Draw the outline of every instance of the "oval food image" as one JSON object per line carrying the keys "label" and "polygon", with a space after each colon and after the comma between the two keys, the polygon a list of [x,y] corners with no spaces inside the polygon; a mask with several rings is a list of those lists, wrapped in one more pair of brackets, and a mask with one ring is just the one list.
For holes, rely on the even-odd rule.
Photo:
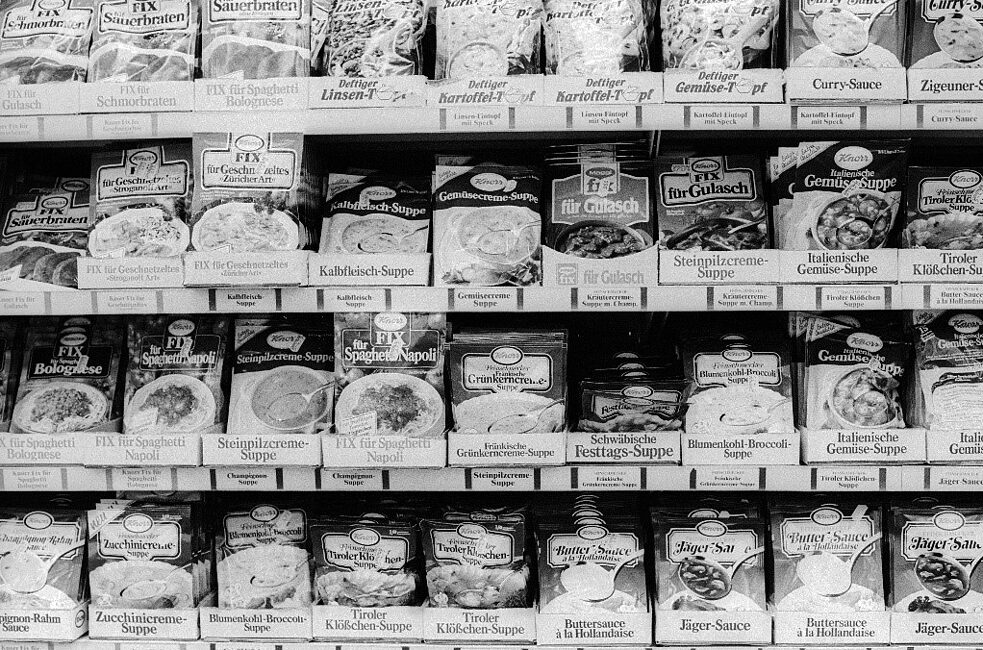
{"label": "oval food image", "polygon": [[819,209],[813,235],[821,246],[830,250],[840,250],[873,249],[883,247],[893,224],[893,205],[881,194],[868,191],[862,191],[853,194],[833,199]]}
{"label": "oval food image", "polygon": [[375,414],[376,426],[376,435],[425,436],[439,429],[442,433],[444,417],[442,400],[436,389],[424,380],[410,375],[381,372],[376,372],[355,381],[343,389],[338,399],[336,410],[336,425],[340,434],[345,435],[353,418]]}
{"label": "oval food image", "polygon": [[294,250],[298,247],[299,239],[298,226],[287,213],[277,210],[266,211],[259,203],[229,202],[207,209],[194,226],[191,238],[193,247],[197,250],[204,251],[226,248],[233,252]]}
{"label": "oval food image", "polygon": [[537,395],[519,392],[498,392],[471,398],[456,405],[454,409],[456,428],[460,433],[498,434],[546,433],[562,429],[564,424],[565,408],[562,403],[558,404],[553,400]]}
{"label": "oval food image", "polygon": [[898,381],[889,374],[869,368],[859,368],[844,375],[833,388],[830,398],[829,405],[836,417],[843,421],[844,427],[882,428],[898,419],[900,407],[896,401],[898,388]]}
{"label": "oval food image", "polygon": [[127,256],[145,256],[166,257],[178,255],[186,250],[190,242],[190,232],[187,225],[181,220],[169,214],[160,206],[125,209],[118,213],[99,222],[90,233],[88,247],[91,254],[95,257],[104,257],[121,254]]}
{"label": "oval food image", "polygon": [[[274,429],[291,431],[308,427],[324,417],[331,406],[331,388],[322,390],[326,381],[322,373],[300,366],[283,366],[267,373],[253,384],[251,400],[251,407],[256,417],[266,425]],[[310,395],[309,400],[304,399],[306,395]]]}
{"label": "oval food image", "polygon": [[98,388],[82,383],[64,381],[49,383],[29,393],[20,399],[15,408],[13,418],[15,423],[26,433],[64,433],[91,429],[105,419],[109,409],[109,404],[105,395]]}
{"label": "oval food image", "polygon": [[222,577],[219,594],[220,607],[255,609],[279,609],[309,606],[312,600],[308,553],[303,548],[278,544],[268,544],[236,551],[219,562],[218,573]]}
{"label": "oval food image", "polygon": [[124,560],[101,565],[90,572],[90,586],[93,603],[108,608],[161,609],[184,608],[191,607],[193,602],[192,576],[190,572],[163,561],[133,560]]}
{"label": "oval food image", "polygon": [[216,405],[213,393],[203,382],[193,377],[181,374],[169,374],[158,378],[143,386],[136,391],[127,406],[124,418],[127,431],[138,432],[143,429],[180,433],[197,431],[209,426],[214,422]]}

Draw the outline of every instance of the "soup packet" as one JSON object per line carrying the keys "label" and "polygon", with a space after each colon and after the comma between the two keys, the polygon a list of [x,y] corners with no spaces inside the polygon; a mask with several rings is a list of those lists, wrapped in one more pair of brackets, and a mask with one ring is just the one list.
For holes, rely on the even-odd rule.
{"label": "soup packet", "polygon": [[788,67],[853,68],[902,68],[906,28],[906,7],[904,0],[878,0],[854,3],[830,3],[811,0],[787,0],[787,49]]}
{"label": "soup packet", "polygon": [[983,67],[983,7],[967,2],[948,3],[929,0],[914,0],[909,17],[910,47],[908,61],[908,68],[945,69],[977,69]]}
{"label": "soup packet", "polygon": [[30,320],[26,329],[24,359],[10,431],[16,433],[52,434],[85,431],[120,431],[120,400],[117,394],[123,334],[121,324],[116,318],[69,317],[65,318],[36,318]]}
{"label": "soup packet", "polygon": [[321,230],[320,253],[354,254],[398,253],[426,253],[428,249],[430,221],[431,217],[429,179],[422,177],[397,177],[378,173],[362,174],[332,174],[328,178],[327,211]]}
{"label": "soup packet", "polygon": [[630,255],[653,246],[655,223],[650,191],[652,180],[652,165],[650,161],[619,161],[608,159],[604,160],[587,160],[576,163],[553,164],[548,168],[551,212],[546,244],[559,252],[578,257],[593,259],[606,259]]}
{"label": "soup packet", "polygon": [[641,0],[544,0],[544,30],[547,74],[567,76],[616,75],[622,72],[645,71],[649,69],[649,58],[645,11]]}
{"label": "soup packet", "polygon": [[738,70],[750,68],[775,68],[776,35],[781,0],[752,0],[748,2],[736,2],[732,0],[711,0],[694,4],[684,0],[663,0],[660,4],[663,62],[664,70]]}
{"label": "soup packet", "polygon": [[30,0],[7,0],[0,9],[0,85],[27,85],[73,81],[85,81],[87,62],[94,19],[94,0],[67,0],[49,4]]}
{"label": "soup packet", "polygon": [[309,607],[312,603],[312,589],[308,531],[308,515],[304,508],[265,504],[250,506],[243,504],[228,508],[216,533],[215,552],[217,562],[218,604],[219,608],[246,609],[285,609]]}
{"label": "soup packet", "polygon": [[209,433],[221,432],[228,404],[225,388],[228,371],[225,366],[225,355],[229,346],[230,322],[226,317],[194,315],[182,316],[145,316],[132,319],[128,325],[128,343],[130,355],[126,378],[124,418],[124,433],[154,434]]}
{"label": "soup packet", "polygon": [[445,313],[335,313],[335,374],[339,385],[335,409],[335,429],[339,435],[391,435],[417,437],[443,437],[445,430],[444,378],[447,326]]}
{"label": "soup packet", "polygon": [[478,330],[456,332],[449,343],[450,385],[456,432],[473,434],[504,434],[549,433],[563,430],[565,426],[568,333],[564,330],[549,331],[533,330]]}
{"label": "soup packet", "polygon": [[0,587],[0,605],[5,610],[27,610],[37,612],[48,610],[71,610],[85,600],[85,583],[83,572],[86,550],[86,521],[84,512],[78,509],[23,505],[0,507],[0,572],[4,580]]}
{"label": "soup packet", "polygon": [[[647,574],[644,553],[645,536],[636,509],[579,494],[571,503],[552,504],[550,516],[540,515],[537,528],[539,595],[540,612],[544,614],[583,614],[592,612],[648,612]],[[613,575],[613,591],[611,583],[612,571],[623,562],[623,567]]]}
{"label": "soup packet", "polygon": [[201,61],[202,77],[206,79],[228,78],[241,80],[252,79],[306,77],[310,74],[311,38],[311,0],[279,0],[275,2],[241,2],[237,0],[215,0],[205,4],[202,12]]}
{"label": "soup packet", "polygon": [[491,609],[528,607],[530,598],[529,582],[530,568],[527,557],[525,516],[513,513],[503,517],[490,516],[486,513],[477,513],[472,522],[461,518],[451,521],[425,519],[421,523],[429,606],[442,608]]}
{"label": "soup packet", "polygon": [[677,157],[663,157],[656,160],[657,214],[660,245],[671,250],[740,250],[768,248],[771,242],[768,209],[763,189],[764,177],[762,160],[755,156],[740,156]]}
{"label": "soup packet", "polygon": [[788,433],[794,431],[790,358],[790,349],[786,341],[732,334],[685,339],[680,345],[687,385],[687,405],[685,429],[688,433],[720,434]]}
{"label": "soup packet", "polygon": [[907,163],[909,142],[905,140],[802,142],[799,146],[793,201],[785,224],[790,230],[782,235],[783,248],[794,250],[862,250],[883,248],[890,245],[899,208]]}
{"label": "soup packet", "polygon": [[15,195],[0,201],[3,223],[0,232],[0,270],[8,271],[11,280],[18,279],[65,287],[77,287],[77,258],[85,251],[88,233],[89,205],[89,178],[59,178],[54,181],[53,186]]}
{"label": "soup packet", "polygon": [[310,532],[313,543],[315,567],[315,586],[318,602],[323,605],[337,605],[351,607],[385,607],[418,605],[422,581],[418,567],[419,563],[418,526],[410,522],[380,518],[366,517],[355,521],[335,519],[312,524]]}
{"label": "soup packet", "polygon": [[[878,507],[855,502],[835,503],[814,499],[801,503],[777,503],[770,506],[774,580],[773,609],[780,611],[826,613],[883,611],[885,607],[881,540],[871,538],[882,533],[882,517]],[[847,561],[857,550],[861,551],[851,568]]]}
{"label": "soup packet", "polygon": [[426,25],[424,0],[386,0],[368,3],[361,0],[334,0],[327,40],[326,76],[373,78],[422,73],[420,45]]}
{"label": "soup packet", "polygon": [[915,312],[914,333],[918,407],[914,409],[915,425],[941,430],[969,430],[983,426],[983,312],[951,311]]}
{"label": "soup packet", "polygon": [[907,206],[905,227],[902,233],[902,246],[906,248],[918,248],[952,250],[983,250],[983,168],[937,167],[909,167],[907,181]]}
{"label": "soup packet", "polygon": [[195,188],[192,204],[191,246],[193,250],[227,252],[281,251],[303,249],[311,242],[311,232],[305,211],[304,181],[302,177],[303,135],[299,133],[264,132],[254,133],[195,133],[193,139],[195,167]]}
{"label": "soup packet", "polygon": [[94,257],[176,257],[186,251],[190,243],[190,231],[188,225],[188,204],[191,198],[191,149],[187,143],[169,143],[95,153],[92,160],[91,196],[89,203],[90,229],[88,239],[88,251]]}
{"label": "soup packet", "polygon": [[335,392],[333,338],[330,320],[311,318],[272,319],[251,317],[237,319],[235,323],[235,351],[231,385],[231,402],[227,431],[234,433],[286,434],[291,433],[321,433],[330,427]]}
{"label": "soup packet", "polygon": [[807,396],[805,426],[810,429],[856,429],[865,430],[905,428],[905,423],[900,394],[911,359],[911,345],[897,332],[853,326],[822,318],[810,318],[805,335],[805,389]]}
{"label": "soup packet", "polygon": [[327,40],[331,22],[332,6],[335,0],[312,0],[311,5],[311,66],[312,72],[324,76],[329,55],[327,47]]}
{"label": "soup packet", "polygon": [[541,177],[538,171],[530,167],[474,166],[437,166],[434,178],[434,279],[436,284],[486,286],[539,284],[542,278],[541,259],[541,220],[540,209]]}
{"label": "soup packet", "polygon": [[732,518],[663,516],[655,515],[653,519],[655,547],[655,572],[658,609],[665,611],[764,611],[766,607],[765,572],[766,522],[756,518]]}
{"label": "soup packet", "polygon": [[581,416],[577,426],[577,431],[618,432],[667,431],[682,430],[685,407],[683,396],[685,384],[682,380],[661,380],[646,378],[626,378],[620,379],[586,380],[581,383]]}
{"label": "soup packet", "polygon": [[781,239],[784,233],[791,231],[791,227],[786,224],[793,202],[796,170],[798,162],[798,147],[779,147],[778,155],[771,158],[771,171],[768,186],[768,192],[772,214],[771,219],[771,225],[775,246],[780,249],[785,247]]}
{"label": "soup packet", "polygon": [[88,82],[127,82],[191,81],[194,77],[199,16],[198,0],[160,0],[146,4],[124,0],[96,0],[96,15],[92,45],[89,55]]}
{"label": "soup packet", "polygon": [[88,512],[89,540],[89,583],[93,607],[107,609],[187,609],[197,607],[203,596],[195,578],[199,532],[203,522],[192,511],[192,506],[187,504],[171,504],[125,503],[103,504]]}
{"label": "soup packet", "polygon": [[436,12],[436,79],[464,79],[540,73],[540,47],[543,7],[543,0],[435,0]]}
{"label": "soup packet", "polygon": [[983,577],[971,570],[983,554],[983,510],[976,507],[920,506],[891,508],[892,528],[892,543],[890,544],[893,611],[921,614],[958,614],[983,612]]}

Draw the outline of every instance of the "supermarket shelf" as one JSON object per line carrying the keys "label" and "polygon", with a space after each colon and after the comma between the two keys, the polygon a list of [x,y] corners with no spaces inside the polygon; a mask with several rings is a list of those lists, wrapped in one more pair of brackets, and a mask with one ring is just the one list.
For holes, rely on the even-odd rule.
{"label": "supermarket shelf", "polygon": [[160,467],[124,468],[42,467],[38,466],[0,467],[0,491],[28,491],[197,490],[312,491],[473,491],[477,492],[530,491],[556,492],[586,490],[663,491],[722,490],[782,492],[834,491],[839,492],[880,492],[942,490],[959,491],[983,491],[983,467],[977,466],[700,466],[581,465],[556,467],[526,468],[338,469],[244,467],[228,468],[182,468]]}
{"label": "supermarket shelf", "polygon": [[275,124],[279,129],[301,131],[309,135],[331,135],[477,133],[554,133],[649,131],[792,131],[954,131],[979,130],[983,125],[983,104],[937,104],[846,106],[796,106],[785,104],[684,105],[680,104],[553,106],[473,106],[461,109],[425,107],[299,110],[272,113],[263,111],[126,113],[8,116],[0,117],[0,142],[50,142],[120,140],[190,137],[196,131],[255,128],[257,124]]}
{"label": "supermarket shelf", "polygon": [[[347,642],[343,643],[329,642],[279,642],[266,644],[259,642],[156,641],[103,641],[84,638],[71,643],[53,643],[14,641],[0,642],[0,650],[120,650],[124,649],[171,650],[255,650],[259,648],[271,650],[275,647],[281,650],[377,650],[384,648],[407,650],[459,650],[463,647],[505,647],[511,650],[570,650],[571,646],[560,646],[513,644],[491,646],[431,643],[423,644],[394,643],[390,644]],[[870,650],[864,646],[820,645],[802,646],[762,646],[761,648],[784,648],[792,650]],[[980,650],[971,646],[920,646],[904,645],[899,647],[911,650],[937,650],[941,647],[950,650]],[[656,646],[621,646],[605,645],[606,650],[655,650]],[[746,650],[749,646],[699,646],[699,650]]]}
{"label": "supermarket shelf", "polygon": [[[916,308],[948,304],[953,307],[983,306],[983,285],[906,285],[868,284],[864,285],[780,285],[661,286],[616,288],[552,287],[450,289],[434,287],[380,288],[376,287],[312,288],[266,288],[89,290],[44,292],[0,291],[0,315],[8,316],[105,314],[309,312],[398,311],[469,312],[579,312],[702,311],[865,310]],[[963,299],[957,303],[944,292],[947,288]]]}

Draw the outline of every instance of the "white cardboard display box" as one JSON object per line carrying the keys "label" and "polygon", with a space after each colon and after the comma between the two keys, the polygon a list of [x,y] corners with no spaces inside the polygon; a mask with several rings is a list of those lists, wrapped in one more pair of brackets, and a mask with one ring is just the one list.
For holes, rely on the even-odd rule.
{"label": "white cardboard display box", "polygon": [[828,104],[833,103],[898,103],[907,99],[907,82],[906,73],[903,68],[837,68],[796,67],[785,70],[786,92],[789,101],[796,102]]}
{"label": "white cardboard display box", "polygon": [[190,81],[156,81],[152,82],[132,82],[120,83],[104,82],[84,83],[80,85],[80,113],[146,113],[169,112],[190,112],[194,110],[194,84]]}
{"label": "white cardboard display box", "polygon": [[202,458],[204,466],[318,467],[321,461],[321,435],[317,434],[206,434],[202,435]]}
{"label": "white cardboard display box", "polygon": [[165,258],[147,257],[115,257],[99,258],[84,256],[78,259],[78,285],[80,289],[143,289],[174,288],[184,286],[184,267],[182,258],[178,257]]}
{"label": "white cardboard display box", "polygon": [[130,608],[108,609],[92,605],[90,609],[90,623],[89,636],[95,639],[116,639],[135,640],[150,639],[195,640],[199,639],[199,610],[194,608],[186,609],[134,609]]}
{"label": "white cardboard display box", "polygon": [[565,432],[543,433],[503,434],[469,434],[452,431],[448,433],[448,464],[453,467],[535,466],[564,465],[566,452],[566,436]]}
{"label": "white cardboard display box", "polygon": [[280,112],[305,110],[308,106],[308,78],[271,78],[262,80],[213,79],[198,79],[194,81],[194,98],[196,111],[273,111]]}
{"label": "white cardboard display box", "polygon": [[601,260],[581,258],[564,254],[543,245],[543,285],[548,286],[577,287],[585,289],[594,288],[613,288],[653,286],[657,285],[658,249],[653,246],[638,253],[618,258]]}
{"label": "white cardboard display box", "polygon": [[977,644],[983,634],[983,614],[977,613],[949,614],[905,613],[891,613],[891,644],[921,644],[936,645]]}
{"label": "white cardboard display box", "polygon": [[609,75],[578,77],[547,75],[544,79],[545,104],[553,106],[641,105],[652,104],[661,104],[663,100],[663,88],[662,73],[654,72],[626,72],[616,75]]}
{"label": "white cardboard display box", "polygon": [[202,607],[200,611],[201,638],[213,640],[249,640],[269,642],[280,640],[289,641],[308,641],[312,639],[312,609],[223,609],[212,607]]}
{"label": "white cardboard display box", "polygon": [[59,610],[22,610],[0,609],[0,641],[72,642],[88,631],[88,603],[82,603],[71,609]]}
{"label": "white cardboard display box", "polygon": [[780,278],[782,283],[793,284],[815,284],[893,283],[898,281],[898,251],[894,249],[874,249],[870,250],[842,251],[816,250],[797,251],[783,250],[780,256]]}
{"label": "white cardboard display box", "polygon": [[983,100],[983,69],[977,67],[940,69],[926,68],[912,68],[907,71],[908,89],[908,99],[912,102],[978,102]]}
{"label": "white cardboard display box", "polygon": [[75,114],[79,112],[79,101],[81,82],[61,82],[55,83],[24,85],[0,85],[0,115],[5,116],[30,115],[56,115]]}
{"label": "white cardboard display box", "polygon": [[795,646],[816,645],[833,646],[858,645],[866,647],[888,644],[890,640],[890,613],[885,611],[875,612],[838,613],[828,612],[774,612],[774,644]]}
{"label": "white cardboard display box", "polygon": [[704,71],[672,70],[664,73],[664,95],[666,103],[707,104],[734,103],[743,104],[782,103],[784,99],[784,72],[780,69],[751,69],[747,70],[710,70]]}
{"label": "white cardboard display box", "polygon": [[308,277],[308,259],[309,251],[293,250],[289,251],[238,253],[200,252],[185,253],[185,286],[200,287],[255,287],[266,286],[285,287],[306,285]]}
{"label": "white cardboard display box", "polygon": [[652,641],[653,616],[651,612],[610,612],[598,609],[576,614],[549,614],[537,613],[536,618],[537,641],[539,645],[584,647],[591,646],[601,646],[614,647],[640,645],[650,645]]}
{"label": "white cardboard display box", "polygon": [[309,282],[311,286],[350,286],[354,287],[369,286],[428,286],[430,277],[431,253],[405,253],[350,255],[311,253],[309,260]]}
{"label": "white cardboard display box", "polygon": [[983,431],[977,430],[929,430],[925,432],[927,455],[928,463],[953,464],[983,464]]}
{"label": "white cardboard display box", "polygon": [[964,250],[954,251],[927,249],[898,249],[898,271],[900,283],[930,283],[979,282],[983,281],[983,251],[975,250]]}
{"label": "white cardboard display box", "polygon": [[[81,465],[85,462],[84,445],[79,433],[51,434],[20,434],[0,433],[0,465]],[[117,433],[108,433],[104,435],[120,435]]]}
{"label": "white cardboard display box", "polygon": [[427,96],[427,80],[425,76],[405,75],[379,78],[327,77],[313,77],[309,81],[308,109],[348,109],[421,107],[425,105]]}
{"label": "white cardboard display box", "polygon": [[677,431],[654,431],[646,432],[567,432],[567,443],[566,460],[567,464],[621,464],[625,463],[652,464],[680,464],[680,441],[681,433]]}
{"label": "white cardboard display box", "polygon": [[496,77],[486,77],[474,79],[448,79],[428,82],[427,87],[428,92],[427,101],[428,106],[440,108],[475,108],[485,106],[525,106],[542,105],[544,98],[544,76],[531,74]]}
{"label": "white cardboard display box", "polygon": [[696,434],[683,432],[681,439],[681,456],[683,465],[735,465],[758,466],[781,465],[800,465],[800,437],[798,432],[785,433],[731,434]]}
{"label": "white cardboard display box", "polygon": [[322,438],[323,466],[327,468],[379,469],[402,468],[441,468],[446,466],[447,452],[447,441],[445,437],[420,437],[365,435],[361,436],[326,434]]}
{"label": "white cardboard display box", "polygon": [[743,645],[770,644],[772,640],[772,615],[766,612],[708,611],[688,611],[660,610],[655,613],[655,640],[656,644],[677,645]]}
{"label": "white cardboard display box", "polygon": [[312,619],[313,635],[316,640],[341,641],[346,640],[400,642],[422,642],[424,630],[422,607],[399,606],[385,607],[357,607],[314,605]]}
{"label": "white cardboard display box", "polygon": [[423,607],[424,641],[440,643],[447,642],[463,642],[470,645],[486,643],[501,644],[513,644],[532,643],[536,642],[537,617],[534,608],[480,609],[471,609]]}
{"label": "white cardboard display box", "polygon": [[770,249],[739,251],[693,251],[659,250],[659,283],[663,285],[697,285],[701,286],[727,284],[773,284],[779,282],[781,251]]}
{"label": "white cardboard display box", "polygon": [[808,464],[819,463],[829,463],[852,464],[858,463],[903,464],[924,463],[926,459],[926,433],[924,429],[803,429],[801,431],[804,462]]}
{"label": "white cardboard display box", "polygon": [[200,433],[172,434],[79,433],[76,437],[80,440],[82,461],[85,465],[95,467],[140,467],[144,466],[165,467],[193,467],[202,465],[202,445]]}

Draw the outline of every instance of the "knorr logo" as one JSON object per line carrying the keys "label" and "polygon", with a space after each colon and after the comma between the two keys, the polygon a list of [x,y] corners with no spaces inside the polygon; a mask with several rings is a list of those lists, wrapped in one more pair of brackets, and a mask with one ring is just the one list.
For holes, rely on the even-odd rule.
{"label": "knorr logo", "polygon": [[589,526],[584,526],[578,529],[578,536],[583,539],[590,541],[601,539],[607,536],[608,532],[605,527],[597,525],[587,525]]}
{"label": "knorr logo", "polygon": [[721,167],[720,162],[712,159],[700,159],[692,162],[691,165],[691,170],[700,173],[706,173],[718,171]]}
{"label": "knorr logo", "polygon": [[960,170],[951,174],[949,178],[950,184],[958,188],[967,188],[974,187],[980,183],[983,178],[978,172],[971,170]]}
{"label": "knorr logo", "polygon": [[517,348],[510,346],[502,346],[493,350],[490,355],[492,360],[496,363],[502,365],[514,365],[523,359],[523,352]]}
{"label": "knorr logo", "polygon": [[654,392],[650,386],[627,386],[622,391],[622,395],[627,397],[640,398],[650,397]]}
{"label": "knorr logo", "polygon": [[376,327],[384,331],[398,331],[407,327],[407,318],[404,314],[396,312],[384,312],[376,315],[374,321]]}
{"label": "knorr logo", "polygon": [[377,532],[371,529],[364,528],[352,530],[349,535],[350,539],[355,543],[364,546],[373,546],[379,543],[381,537]]}
{"label": "knorr logo", "polygon": [[970,334],[978,332],[983,324],[980,318],[972,314],[964,314],[955,315],[949,319],[948,323],[956,332],[964,334]]}
{"label": "knorr logo", "polygon": [[29,513],[24,517],[24,525],[33,530],[42,530],[48,528],[53,523],[53,519],[51,515],[45,512],[39,511]]}
{"label": "knorr logo", "polygon": [[61,196],[52,196],[54,197],[49,197],[41,201],[41,207],[50,210],[61,210],[68,206],[68,198]]}
{"label": "knorr logo", "polygon": [[261,522],[268,522],[274,520],[279,514],[277,507],[266,505],[254,507],[250,513],[250,517],[254,520]]}
{"label": "knorr logo", "polygon": [[749,360],[752,355],[751,351],[742,347],[735,347],[724,350],[721,354],[725,360],[733,362],[743,362]]}
{"label": "knorr logo", "polygon": [[63,336],[59,339],[60,345],[71,347],[77,347],[85,344],[88,339],[87,335],[83,333],[71,333]]}
{"label": "knorr logo", "polygon": [[463,524],[458,527],[457,531],[460,536],[466,539],[470,539],[474,540],[482,538],[486,534],[486,530],[483,526],[475,524]]}
{"label": "knorr logo", "polygon": [[235,141],[235,147],[240,150],[248,152],[256,151],[264,147],[264,140],[258,136],[249,134],[238,137]]}
{"label": "knorr logo", "polygon": [[863,333],[853,333],[847,337],[847,344],[852,348],[865,350],[873,353],[883,348],[883,341],[875,335]]}
{"label": "knorr logo", "polygon": [[397,192],[390,188],[382,186],[373,186],[364,189],[360,195],[362,201],[371,202],[375,202],[382,201],[394,198],[397,194]]}
{"label": "knorr logo", "polygon": [[126,517],[122,522],[123,528],[129,532],[136,534],[141,534],[150,530],[153,526],[153,520],[148,516],[144,514],[133,514]]}
{"label": "knorr logo", "polygon": [[494,192],[501,191],[506,188],[508,181],[501,175],[494,173],[481,173],[474,176],[470,181],[475,188],[486,192]]}
{"label": "knorr logo", "polygon": [[153,151],[147,150],[141,150],[132,154],[129,158],[130,163],[136,166],[147,166],[155,164],[157,161],[157,155]]}
{"label": "knorr logo", "polygon": [[169,333],[174,336],[186,336],[193,332],[195,328],[194,324],[191,320],[185,319],[179,319],[171,323],[168,328]]}
{"label": "knorr logo", "polygon": [[934,516],[933,521],[934,525],[941,530],[952,531],[962,528],[965,522],[965,518],[960,513],[953,511],[946,511],[938,513]]}
{"label": "knorr logo", "polygon": [[702,521],[696,525],[696,530],[702,535],[708,537],[719,537],[724,535],[727,531],[727,526],[721,522],[712,520],[708,521]]}
{"label": "knorr logo", "polygon": [[305,339],[304,336],[296,332],[288,331],[271,333],[267,338],[267,344],[276,349],[285,349],[294,350],[298,349]]}
{"label": "knorr logo", "polygon": [[834,161],[836,165],[843,169],[854,171],[866,168],[873,160],[873,155],[871,151],[863,147],[857,146],[845,147],[837,152],[834,157]]}
{"label": "knorr logo", "polygon": [[843,519],[843,515],[838,510],[831,508],[819,508],[812,513],[811,518],[816,524],[827,526],[835,525]]}

